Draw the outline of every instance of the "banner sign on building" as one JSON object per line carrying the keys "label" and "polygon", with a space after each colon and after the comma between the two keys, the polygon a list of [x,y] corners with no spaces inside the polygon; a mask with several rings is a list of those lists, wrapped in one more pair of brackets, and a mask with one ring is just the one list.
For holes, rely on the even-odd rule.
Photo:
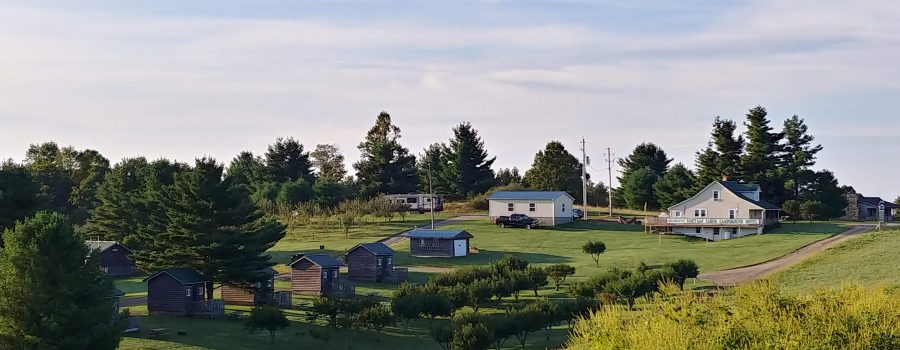
{"label": "banner sign on building", "polygon": [[671,224],[692,225],[690,224],[699,225],[760,225],[760,219],[726,219],[704,218],[668,218],[667,222]]}

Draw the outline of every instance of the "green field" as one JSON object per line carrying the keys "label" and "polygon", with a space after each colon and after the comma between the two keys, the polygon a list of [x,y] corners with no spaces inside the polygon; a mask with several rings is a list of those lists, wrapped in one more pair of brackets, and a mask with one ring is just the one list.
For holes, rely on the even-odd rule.
{"label": "green field", "polygon": [[900,269],[897,265],[897,254],[900,250],[900,230],[891,230],[881,232],[869,233],[842,243],[823,252],[784,272],[774,276],[786,289],[796,291],[807,290],[811,288],[837,287],[845,283],[854,283],[867,286],[880,285],[900,285]]}

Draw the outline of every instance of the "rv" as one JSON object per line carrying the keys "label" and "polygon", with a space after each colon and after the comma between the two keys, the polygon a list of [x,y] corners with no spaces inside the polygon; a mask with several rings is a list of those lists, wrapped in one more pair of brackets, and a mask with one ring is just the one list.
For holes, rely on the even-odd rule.
{"label": "rv", "polygon": [[[408,206],[410,211],[421,213],[432,211],[432,202],[431,204],[432,196],[429,194],[392,194],[390,195],[385,195],[385,198],[393,203],[404,204]],[[441,211],[443,208],[443,203],[441,195],[434,195],[434,211]]]}

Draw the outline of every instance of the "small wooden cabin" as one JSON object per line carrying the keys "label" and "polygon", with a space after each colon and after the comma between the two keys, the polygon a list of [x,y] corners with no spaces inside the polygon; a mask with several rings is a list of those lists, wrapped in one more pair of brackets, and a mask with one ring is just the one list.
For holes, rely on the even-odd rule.
{"label": "small wooden cabin", "polygon": [[275,303],[274,283],[275,277],[279,272],[271,268],[267,268],[259,272],[265,275],[266,279],[251,285],[241,286],[223,285],[221,289],[222,300],[229,305],[257,306],[262,305],[271,305]]}
{"label": "small wooden cabin", "polygon": [[341,283],[339,270],[343,264],[332,256],[324,254],[305,254],[296,256],[298,258],[290,263],[291,271],[291,289],[293,293],[304,295],[327,295],[331,294],[340,288]]}
{"label": "small wooden cabin", "polygon": [[130,258],[132,251],[120,243],[113,241],[86,241],[85,243],[92,254],[100,254],[100,261],[101,269],[105,275],[113,277],[126,277],[136,275],[138,271],[134,263]]}
{"label": "small wooden cabin", "polygon": [[159,271],[143,280],[148,283],[147,294],[147,306],[149,314],[210,315],[219,312],[220,305],[206,299],[206,285],[210,281],[195,270],[178,268]]}
{"label": "small wooden cabin", "polygon": [[360,244],[350,249],[346,254],[346,260],[348,268],[348,276],[351,280],[355,280],[371,282],[381,282],[385,279],[391,277],[393,270],[393,259],[396,252],[384,244],[380,243],[366,243]]}
{"label": "small wooden cabin", "polygon": [[410,231],[406,235],[410,242],[410,255],[414,257],[459,257],[468,255],[470,245],[469,242],[473,236],[465,230],[427,230],[418,229]]}

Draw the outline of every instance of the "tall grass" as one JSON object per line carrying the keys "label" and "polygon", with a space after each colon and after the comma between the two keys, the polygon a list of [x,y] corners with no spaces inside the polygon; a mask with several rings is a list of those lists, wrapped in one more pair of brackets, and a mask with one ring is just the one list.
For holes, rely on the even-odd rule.
{"label": "tall grass", "polygon": [[653,298],[643,300],[638,307],[641,311],[633,312],[622,306],[607,306],[577,321],[568,344],[569,349],[689,349],[693,350],[738,349],[900,349],[900,290],[883,288],[869,289],[853,285],[846,285],[837,289],[819,290],[806,294],[791,294],[783,292],[772,282],[763,281],[739,287],[733,293],[710,296],[676,292],[674,288],[668,288]]}

